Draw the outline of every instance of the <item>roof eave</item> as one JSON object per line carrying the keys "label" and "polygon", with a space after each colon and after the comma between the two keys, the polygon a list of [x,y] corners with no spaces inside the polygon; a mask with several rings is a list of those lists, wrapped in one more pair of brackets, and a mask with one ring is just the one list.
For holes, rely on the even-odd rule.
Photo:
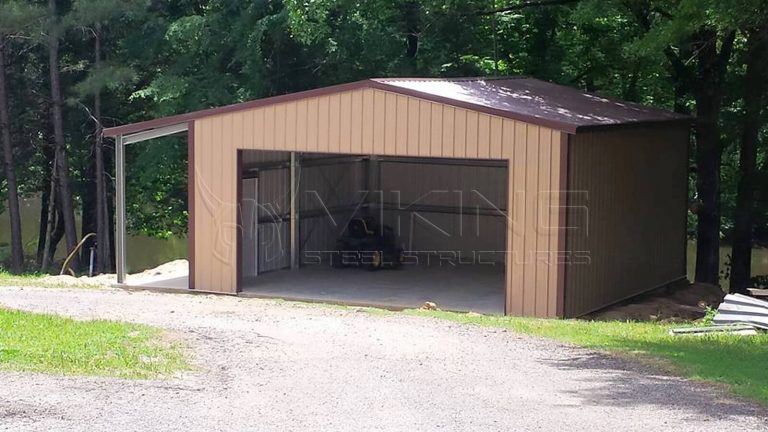
{"label": "roof eave", "polygon": [[691,117],[683,117],[679,118],[660,120],[638,121],[625,122],[619,123],[603,124],[585,125],[576,127],[574,133],[582,133],[606,131],[627,129],[656,126],[668,126],[693,127],[695,123],[695,118]]}

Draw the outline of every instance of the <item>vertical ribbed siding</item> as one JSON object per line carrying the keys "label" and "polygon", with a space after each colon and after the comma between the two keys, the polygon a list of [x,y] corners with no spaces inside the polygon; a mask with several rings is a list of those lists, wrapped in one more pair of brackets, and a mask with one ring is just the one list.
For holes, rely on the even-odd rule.
{"label": "vertical ribbed siding", "polygon": [[573,259],[566,270],[565,312],[567,316],[578,316],[682,278],[685,274],[684,266],[687,195],[687,159],[688,129],[679,127],[651,128],[582,134],[574,136],[570,147],[569,202],[567,245]]}
{"label": "vertical ribbed siding", "polygon": [[506,231],[507,269],[507,312],[514,315],[556,316],[557,266],[552,257],[559,248],[557,230],[560,218],[556,214],[556,196],[551,190],[556,188],[561,170],[560,164],[555,162],[562,150],[560,132],[545,128],[474,111],[374,89],[361,89],[320,96],[200,119],[195,122],[196,208],[195,231],[196,283],[201,290],[232,292],[236,290],[235,265],[237,231],[236,222],[236,149],[362,154],[507,160],[509,164],[507,183],[509,215]]}
{"label": "vertical ribbed siding", "polygon": [[[480,261],[504,263],[506,246],[505,242],[507,198],[507,168],[502,166],[447,165],[424,163],[407,163],[382,160],[380,164],[382,197],[387,209],[384,213],[385,222],[393,228],[404,249],[411,252],[428,254],[453,253],[464,262]],[[446,213],[445,209],[464,210],[464,214]]]}
{"label": "vertical ribbed siding", "polygon": [[506,312],[512,315],[555,317],[558,311],[558,251],[562,250],[559,233],[562,223],[559,208],[559,196],[561,184],[562,167],[559,162],[561,156],[566,150],[559,132],[524,123],[504,120],[502,137],[510,162],[508,201],[512,223],[508,227],[508,264],[512,271],[507,271],[508,289]]}
{"label": "vertical ribbed siding", "polygon": [[352,210],[363,200],[364,178],[363,163],[359,161],[341,161],[337,163],[317,166],[302,166],[299,184],[299,197],[300,221],[299,226],[300,250],[302,262],[307,262],[307,255],[310,260],[318,256],[327,259],[326,253],[333,248],[337,239],[343,231],[352,214]]}
{"label": "vertical ribbed siding", "polygon": [[[259,228],[259,249],[258,253],[260,273],[284,268],[290,265],[289,236],[290,221],[288,222],[290,193],[290,171],[286,168],[260,171],[259,176],[259,193],[258,200]],[[244,155],[251,153],[273,153],[271,152],[252,152],[244,151]]]}

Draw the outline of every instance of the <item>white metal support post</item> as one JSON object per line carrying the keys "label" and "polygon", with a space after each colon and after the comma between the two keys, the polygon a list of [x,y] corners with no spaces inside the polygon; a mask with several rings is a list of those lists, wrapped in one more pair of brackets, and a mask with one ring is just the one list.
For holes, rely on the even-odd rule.
{"label": "white metal support post", "polygon": [[122,134],[115,137],[115,158],[116,200],[115,211],[116,227],[115,236],[116,258],[116,267],[117,283],[121,284],[125,283],[126,267],[125,239],[126,231],[126,223],[125,219],[126,215],[125,204],[125,147]]}

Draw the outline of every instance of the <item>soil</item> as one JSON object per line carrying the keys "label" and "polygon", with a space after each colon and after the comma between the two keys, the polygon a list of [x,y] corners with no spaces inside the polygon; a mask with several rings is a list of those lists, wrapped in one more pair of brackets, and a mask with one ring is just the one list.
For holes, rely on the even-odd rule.
{"label": "soil", "polygon": [[[161,264],[160,266],[137,273],[127,275],[127,280],[133,284],[140,284],[154,280],[184,276],[188,275],[188,261],[184,259],[180,259]],[[76,277],[69,275],[57,275],[47,276],[41,279],[41,284],[67,287],[68,286],[109,286],[117,283],[116,274],[102,274],[91,277],[86,276]]]}
{"label": "soil", "polygon": [[581,318],[606,321],[614,320],[678,322],[698,320],[704,317],[708,308],[716,308],[723,300],[725,293],[719,286],[700,283],[693,283],[681,287],[658,290],[649,294],[632,299],[587,315]]}

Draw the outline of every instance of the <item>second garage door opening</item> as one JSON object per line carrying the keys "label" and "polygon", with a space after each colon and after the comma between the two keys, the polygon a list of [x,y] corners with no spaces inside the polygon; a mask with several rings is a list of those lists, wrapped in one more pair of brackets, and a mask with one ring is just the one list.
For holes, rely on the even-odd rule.
{"label": "second garage door opening", "polygon": [[[506,161],[298,153],[269,151],[244,150],[240,152],[241,264],[242,277],[241,294],[247,295],[401,308],[419,307],[428,301],[448,310],[504,314],[504,290],[508,169]],[[296,203],[291,213],[291,200]]]}

